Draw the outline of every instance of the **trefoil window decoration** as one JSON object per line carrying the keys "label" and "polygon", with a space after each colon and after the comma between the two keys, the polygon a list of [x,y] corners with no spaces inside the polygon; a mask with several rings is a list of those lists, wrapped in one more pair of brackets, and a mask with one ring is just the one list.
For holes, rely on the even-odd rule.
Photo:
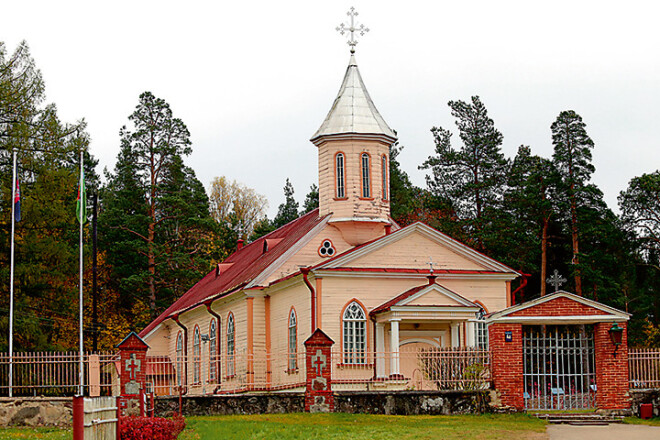
{"label": "trefoil window decoration", "polygon": [[180,331],[177,336],[176,345],[176,353],[177,385],[182,387],[183,383],[183,362],[184,364],[183,355],[183,336]]}
{"label": "trefoil window decoration", "polygon": [[333,245],[331,241],[327,239],[322,242],[322,243],[318,250],[318,254],[323,257],[330,257],[336,254],[336,250]]}
{"label": "trefoil window decoration", "polygon": [[362,198],[371,198],[370,185],[370,156],[366,153],[362,153],[361,158],[362,180]]}
{"label": "trefoil window decoration", "polygon": [[388,166],[387,159],[386,155],[382,155],[382,199],[387,201],[388,197]]}
{"label": "trefoil window decoration", "polygon": [[216,322],[213,318],[210,323],[209,330],[209,381],[215,381],[217,376],[217,333]]}
{"label": "trefoil window decoration", "polygon": [[227,353],[227,374],[232,377],[235,373],[235,338],[234,317],[232,313],[230,313],[227,319],[227,347],[226,345]]}
{"label": "trefoil window decoration", "polygon": [[288,367],[289,371],[295,371],[297,368],[297,320],[295,311],[292,307],[289,314],[288,333],[288,352],[289,356],[288,363]]}
{"label": "trefoil window decoration", "polygon": [[201,339],[199,327],[196,326],[194,331],[193,344],[193,383],[200,383],[201,357],[201,353],[200,349]]}
{"label": "trefoil window decoration", "polygon": [[476,314],[477,320],[475,323],[475,347],[482,349],[488,349],[489,340],[488,339],[488,333],[487,326],[485,321],[485,317],[486,313],[482,307]]}
{"label": "trefoil window decoration", "polygon": [[343,364],[366,364],[366,313],[360,304],[353,300],[345,309],[342,317],[343,335]]}
{"label": "trefoil window decoration", "polygon": [[344,153],[337,153],[335,157],[336,165],[335,173],[336,179],[336,198],[345,198],[345,184]]}

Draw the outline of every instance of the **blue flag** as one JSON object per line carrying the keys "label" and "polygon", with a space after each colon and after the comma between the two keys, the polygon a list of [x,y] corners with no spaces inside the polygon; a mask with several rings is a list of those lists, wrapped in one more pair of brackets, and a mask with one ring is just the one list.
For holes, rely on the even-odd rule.
{"label": "blue flag", "polygon": [[17,178],[16,181],[16,188],[14,198],[14,216],[15,222],[19,222],[21,219],[21,213],[20,192],[19,182]]}

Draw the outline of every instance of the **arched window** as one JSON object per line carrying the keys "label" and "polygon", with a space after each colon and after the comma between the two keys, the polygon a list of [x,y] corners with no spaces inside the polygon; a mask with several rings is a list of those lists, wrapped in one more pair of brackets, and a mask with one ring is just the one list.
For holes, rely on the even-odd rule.
{"label": "arched window", "polygon": [[289,316],[288,329],[288,347],[289,357],[288,368],[291,372],[297,369],[297,320],[295,311],[292,306]]}
{"label": "arched window", "polygon": [[232,313],[230,312],[227,319],[227,375],[232,376],[235,374],[235,338],[234,317]]}
{"label": "arched window", "polygon": [[345,309],[342,317],[343,333],[343,363],[348,364],[364,364],[366,361],[365,351],[366,353],[366,315],[364,310],[358,302],[352,301]]}
{"label": "arched window", "polygon": [[216,320],[212,319],[209,326],[209,381],[215,381],[217,377],[217,337]]}
{"label": "arched window", "polygon": [[200,383],[201,358],[201,339],[199,327],[195,326],[194,332],[193,343],[193,383]]}
{"label": "arched window", "polygon": [[362,198],[371,198],[370,183],[370,157],[368,153],[362,153],[361,156],[362,183]]}
{"label": "arched window", "polygon": [[476,314],[477,321],[475,323],[475,347],[482,349],[488,349],[489,342],[488,337],[488,332],[485,320],[486,311],[482,308]]}
{"label": "arched window", "polygon": [[183,355],[183,335],[180,331],[177,336],[176,343],[176,361],[177,385],[182,386],[183,384],[183,374],[184,376],[183,367],[183,362],[184,364]]}
{"label": "arched window", "polygon": [[382,159],[382,199],[387,201],[388,197],[388,165],[387,156],[383,154]]}
{"label": "arched window", "polygon": [[335,157],[336,165],[335,171],[336,183],[336,198],[345,198],[345,185],[344,154],[342,153],[337,153]]}

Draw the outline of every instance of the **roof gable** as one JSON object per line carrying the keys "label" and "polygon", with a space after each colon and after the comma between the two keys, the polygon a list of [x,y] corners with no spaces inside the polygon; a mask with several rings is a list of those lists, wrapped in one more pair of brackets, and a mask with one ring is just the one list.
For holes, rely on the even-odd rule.
{"label": "roof gable", "polygon": [[432,284],[428,284],[416,287],[400,294],[377,307],[370,312],[371,315],[388,310],[393,307],[404,306],[434,306],[465,307],[473,307],[477,310],[478,306],[457,293],[434,282]]}
{"label": "roof gable", "polygon": [[519,275],[516,271],[482,254],[423,223],[418,222],[397,231],[350,250],[316,267],[320,269],[328,269],[346,267],[384,267],[383,261],[387,262],[387,267],[396,268],[414,268],[429,269],[429,257],[433,258],[434,269],[443,270],[462,270],[489,271]]}
{"label": "roof gable", "polygon": [[560,319],[567,320],[576,319],[596,321],[621,320],[627,321],[632,315],[601,303],[564,291],[559,291],[508,308],[492,314],[488,318],[489,322],[503,321],[512,322],[521,322]]}

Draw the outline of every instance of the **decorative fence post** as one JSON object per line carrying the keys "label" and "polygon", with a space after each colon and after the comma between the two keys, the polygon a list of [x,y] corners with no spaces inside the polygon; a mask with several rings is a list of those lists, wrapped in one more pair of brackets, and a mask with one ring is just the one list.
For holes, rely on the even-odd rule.
{"label": "decorative fence post", "polygon": [[120,351],[120,389],[119,408],[122,416],[139,415],[143,410],[143,398],[146,382],[146,353],[149,347],[135,332],[131,332],[117,347]]}
{"label": "decorative fence post", "polygon": [[314,332],[304,343],[306,350],[306,375],[305,412],[334,412],[334,399],[332,394],[331,359],[331,348],[334,343],[323,331],[317,328]]}

